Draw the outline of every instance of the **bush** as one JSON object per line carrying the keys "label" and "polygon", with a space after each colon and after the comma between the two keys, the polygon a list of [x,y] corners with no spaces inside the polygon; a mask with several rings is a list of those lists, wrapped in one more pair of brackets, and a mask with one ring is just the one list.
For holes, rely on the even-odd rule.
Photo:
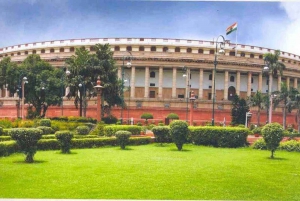
{"label": "bush", "polygon": [[44,135],[53,134],[54,132],[54,131],[51,127],[43,126],[39,126],[36,128],[42,130],[42,134]]}
{"label": "bush", "polygon": [[114,136],[117,131],[121,130],[128,131],[132,133],[132,135],[140,135],[141,129],[143,129],[139,126],[131,125],[115,125],[111,126],[105,126],[104,129],[104,135],[109,137]]}
{"label": "bush", "polygon": [[68,131],[57,131],[55,134],[55,136],[59,142],[61,148],[61,152],[64,153],[70,153],[71,143],[71,139],[73,138],[73,134]]}
{"label": "bush", "polygon": [[33,128],[35,123],[33,122],[35,121],[29,120],[21,120],[18,126],[20,128]]}
{"label": "bush", "polygon": [[39,122],[39,126],[51,127],[51,120],[49,119],[41,119]]}
{"label": "bush", "polygon": [[3,156],[7,156],[13,153],[15,153],[19,151],[19,148],[16,142],[14,141],[6,141],[4,142],[0,142],[0,157]]}
{"label": "bush", "polygon": [[152,130],[155,136],[156,140],[156,142],[161,143],[161,146],[163,142],[169,142],[170,138],[169,131],[170,133],[170,127],[168,126],[155,126],[157,127],[153,127]]}
{"label": "bush", "polygon": [[110,115],[106,117],[101,118],[103,119],[101,120],[106,124],[116,124],[118,120],[117,117],[113,116],[114,115]]}
{"label": "bush", "polygon": [[277,123],[272,123],[264,126],[262,130],[262,135],[266,143],[268,150],[272,151],[271,152],[271,158],[274,158],[274,153],[275,151],[278,147],[283,137],[283,131],[284,131],[281,125]]}
{"label": "bush", "polygon": [[261,129],[261,127],[257,127],[252,130],[253,134],[261,134],[262,127]]}
{"label": "bush", "polygon": [[13,139],[9,136],[0,136],[0,142],[3,141],[9,141]]}
{"label": "bush", "polygon": [[26,155],[25,162],[30,163],[34,162],[33,157],[36,152],[37,148],[37,143],[40,138],[41,140],[42,132],[40,129],[34,128],[17,128],[15,129],[11,129],[9,132],[9,133],[13,140],[16,140],[18,145],[23,153]]}
{"label": "bush", "polygon": [[0,136],[3,135],[3,129],[4,128],[0,127]]}
{"label": "bush", "polygon": [[52,120],[51,125],[52,128],[56,128],[54,130],[58,131],[59,130],[68,130],[72,131],[76,130],[77,127],[83,125],[84,125],[84,123],[76,122],[70,122],[60,121],[56,121]]}
{"label": "bush", "polygon": [[89,123],[84,123],[84,126],[87,126],[89,128],[89,132],[95,128],[96,124],[92,123],[91,123],[87,122]]}
{"label": "bush", "polygon": [[171,113],[167,115],[167,118],[170,119],[179,119],[179,116],[175,113]]}
{"label": "bush", "polygon": [[191,127],[189,128],[190,132],[191,140],[194,144],[198,145],[202,145],[218,147],[224,147],[233,148],[245,146],[247,143],[247,138],[249,131],[247,128],[231,127],[217,127],[208,126],[204,127]]}
{"label": "bush", "polygon": [[300,141],[292,140],[284,142],[282,142],[280,144],[279,149],[284,150],[291,152],[293,151],[298,152],[300,152]]}
{"label": "bush", "polygon": [[129,143],[129,139],[131,135],[131,132],[127,131],[119,130],[121,131],[118,131],[115,133],[117,141],[120,146],[121,149],[125,149],[126,145]]}
{"label": "bush", "polygon": [[88,122],[96,124],[97,123],[97,119],[95,119],[87,117],[79,117],[69,116],[68,119],[68,121],[87,123]]}
{"label": "bush", "polygon": [[264,139],[259,139],[253,143],[252,148],[254,149],[267,150],[267,147],[265,142]]}
{"label": "bush", "polygon": [[146,121],[149,119],[153,119],[153,115],[150,113],[144,113],[141,115],[141,119],[146,119]]}
{"label": "bush", "polygon": [[188,129],[188,125],[185,121],[175,120],[176,121],[172,121],[170,125],[170,133],[173,141],[176,145],[176,146],[179,151],[182,150],[183,145],[186,141],[187,143],[187,138],[189,130]]}
{"label": "bush", "polygon": [[103,123],[105,122],[100,121],[102,122],[97,123],[95,128],[90,133],[90,135],[93,135],[104,136],[104,127],[107,126]]}
{"label": "bush", "polygon": [[80,135],[88,135],[88,134],[90,130],[88,126],[78,126],[76,129],[76,133]]}
{"label": "bush", "polygon": [[12,128],[12,122],[8,119],[0,119],[0,127],[5,128]]}

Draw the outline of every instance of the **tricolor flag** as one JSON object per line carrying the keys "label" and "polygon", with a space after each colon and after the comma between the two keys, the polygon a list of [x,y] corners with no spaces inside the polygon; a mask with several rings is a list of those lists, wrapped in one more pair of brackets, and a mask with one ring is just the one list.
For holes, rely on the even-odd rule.
{"label": "tricolor flag", "polygon": [[237,23],[232,24],[234,25],[229,26],[226,30],[226,35],[228,35],[234,31],[237,30]]}

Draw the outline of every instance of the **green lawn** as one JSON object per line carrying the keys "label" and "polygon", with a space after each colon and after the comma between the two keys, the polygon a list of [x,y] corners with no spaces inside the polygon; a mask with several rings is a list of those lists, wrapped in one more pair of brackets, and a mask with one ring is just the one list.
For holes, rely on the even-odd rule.
{"label": "green lawn", "polygon": [[178,152],[173,144],[162,147],[155,144],[141,146],[130,146],[128,150],[121,150],[117,147],[72,150],[73,154],[65,155],[61,154],[57,151],[38,151],[35,157],[36,162],[32,164],[23,163],[24,156],[20,154],[14,154],[8,157],[0,158],[0,198],[72,198],[91,199],[95,198],[110,199],[199,199],[222,200],[300,200],[300,154],[281,151],[275,153],[275,159],[269,159],[270,151],[253,150],[248,148],[231,149],[184,145],[184,151]]}

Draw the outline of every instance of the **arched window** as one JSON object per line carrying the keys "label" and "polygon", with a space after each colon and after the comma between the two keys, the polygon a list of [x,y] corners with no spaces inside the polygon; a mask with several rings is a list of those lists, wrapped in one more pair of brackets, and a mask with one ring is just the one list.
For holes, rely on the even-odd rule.
{"label": "arched window", "polygon": [[28,53],[28,51],[25,51],[25,55],[29,54]]}
{"label": "arched window", "polygon": [[14,53],[11,53],[11,56],[14,56]]}
{"label": "arched window", "polygon": [[250,58],[254,58],[254,54],[250,54]]}
{"label": "arched window", "polygon": [[17,55],[21,55],[20,51],[19,53],[18,51]]}
{"label": "arched window", "polygon": [[235,52],[233,51],[232,51],[228,54],[231,56],[235,56]]}
{"label": "arched window", "polygon": [[191,48],[187,48],[187,53],[192,53],[192,49]]}
{"label": "arched window", "polygon": [[60,48],[60,52],[64,52],[64,48]]}
{"label": "arched window", "polygon": [[50,49],[50,53],[54,53],[54,49]]}
{"label": "arched window", "polygon": [[168,47],[163,47],[163,52],[168,52]]}
{"label": "arched window", "polygon": [[36,50],[33,50],[33,54],[36,54]]}
{"label": "arched window", "polygon": [[156,46],[152,46],[151,48],[151,52],[156,52]]}
{"label": "arched window", "polygon": [[120,51],[120,47],[119,46],[115,46],[114,51]]}
{"label": "arched window", "polygon": [[180,47],[176,47],[175,50],[175,52],[180,52]]}
{"label": "arched window", "polygon": [[263,55],[259,55],[259,59],[263,59]]}
{"label": "arched window", "polygon": [[203,54],[203,49],[198,49],[198,53],[201,54]]}
{"label": "arched window", "polygon": [[74,46],[73,48],[72,46],[70,49],[70,52],[74,52],[75,50]]}
{"label": "arched window", "polygon": [[132,51],[132,47],[131,46],[127,46],[126,49],[128,51]]}
{"label": "arched window", "polygon": [[210,54],[214,54],[216,52],[214,50],[210,50]]}
{"label": "arched window", "polygon": [[255,82],[254,81],[253,76],[251,79],[251,83]]}
{"label": "arched window", "polygon": [[45,53],[45,49],[42,49],[41,52],[43,55]]}
{"label": "arched window", "polygon": [[155,72],[153,71],[151,72],[150,73],[150,78],[155,78]]}
{"label": "arched window", "polygon": [[230,76],[230,82],[234,82],[235,81],[235,77],[234,76]]}
{"label": "arched window", "polygon": [[245,53],[241,53],[241,57],[245,57]]}
{"label": "arched window", "polygon": [[144,46],[140,46],[139,49],[139,51],[144,51]]}
{"label": "arched window", "polygon": [[209,80],[212,80],[212,74],[209,75]]}

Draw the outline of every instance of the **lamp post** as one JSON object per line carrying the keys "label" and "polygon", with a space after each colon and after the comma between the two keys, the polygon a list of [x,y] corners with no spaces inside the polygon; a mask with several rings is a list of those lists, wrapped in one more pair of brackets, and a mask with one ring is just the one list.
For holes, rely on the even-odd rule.
{"label": "lamp post", "polygon": [[191,104],[190,102],[190,124],[192,127],[193,123],[193,118],[194,104],[195,99],[196,100],[195,96],[194,91],[191,91],[191,95],[190,100]]}
{"label": "lamp post", "polygon": [[268,88],[269,100],[269,105],[267,115],[268,113],[268,123],[272,123],[272,105],[273,101],[272,100],[275,96],[272,95],[272,81],[273,83],[272,75],[270,71],[269,64],[270,66],[270,62],[265,58],[264,60],[265,66],[263,68],[263,72],[268,74],[269,76]]}
{"label": "lamp post", "polygon": [[183,70],[184,72],[183,77],[186,77],[187,81],[186,94],[186,121],[188,121],[188,103],[189,97],[190,81],[190,68],[189,68],[185,66],[184,65]]}
{"label": "lamp post", "polygon": [[130,54],[129,58],[128,56],[123,56],[123,60],[122,58],[123,62],[122,69],[121,68],[122,72],[122,73],[121,77],[122,75],[121,91],[122,106],[121,107],[121,119],[120,121],[122,126],[123,122],[123,116],[124,100],[124,80],[125,70],[124,72],[125,68],[124,70],[125,66],[125,60],[128,59],[128,61],[126,65],[129,69],[131,66],[132,55],[130,51],[126,51]]}
{"label": "lamp post", "polygon": [[130,123],[129,117],[129,113],[130,107],[129,109],[130,103],[130,95],[131,89],[130,82],[130,78],[126,79],[125,78],[124,82],[128,82],[128,88],[129,90],[128,95],[129,93],[128,97],[129,101],[128,99],[127,113],[127,120],[129,125]]}
{"label": "lamp post", "polygon": [[[213,100],[212,117],[212,126],[214,126],[215,122],[214,116],[215,110],[216,93],[215,85],[216,75],[216,68],[218,63],[217,58],[218,60],[218,44],[220,49],[219,52],[220,55],[225,53],[224,47],[225,43],[225,38],[223,37],[225,36],[219,35],[216,41],[215,52],[214,65],[213,78],[213,98],[212,96]],[[223,41],[219,42],[218,41],[220,37]]]}
{"label": "lamp post", "polygon": [[101,94],[103,87],[104,86],[101,86],[100,76],[98,76],[97,79],[97,85],[93,87],[96,89],[97,93],[97,121],[100,122],[101,120]]}
{"label": "lamp post", "polygon": [[[82,82],[78,84],[78,85],[80,89],[79,92],[80,90],[80,117],[82,117],[82,109],[83,109],[82,105],[82,101],[86,102],[85,101],[85,86],[84,81],[80,81]],[[83,91],[82,93],[82,89],[83,87]],[[82,96],[83,94],[83,98]]]}
{"label": "lamp post", "polygon": [[25,89],[25,83],[28,83],[27,78],[28,77],[23,77],[22,80],[22,112],[21,116],[23,120],[24,118],[24,106],[25,92],[24,87]]}
{"label": "lamp post", "polygon": [[64,91],[65,87],[64,89],[65,85],[64,87],[65,76],[69,76],[70,75],[70,71],[69,70],[65,70],[65,73],[63,73],[61,79],[62,85],[62,89],[61,93],[62,91],[61,98],[61,116],[63,116],[63,112],[64,108],[63,105]]}

